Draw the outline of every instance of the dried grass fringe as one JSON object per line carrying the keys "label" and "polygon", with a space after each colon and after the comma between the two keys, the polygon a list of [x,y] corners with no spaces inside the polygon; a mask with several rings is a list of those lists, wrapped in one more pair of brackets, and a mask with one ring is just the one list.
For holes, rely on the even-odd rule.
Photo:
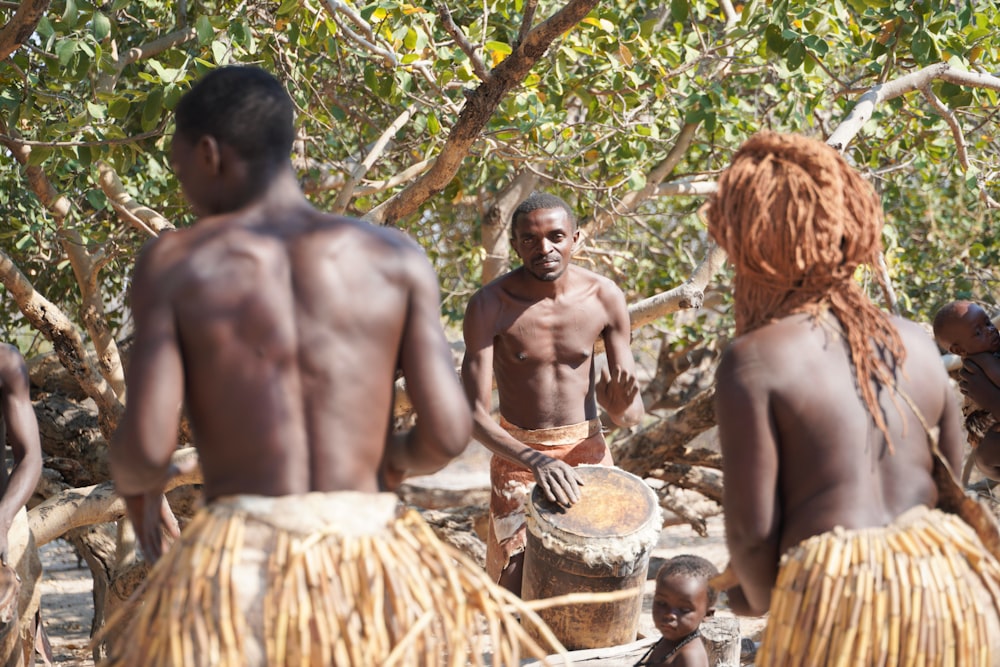
{"label": "dried grass fringe", "polygon": [[[959,517],[923,507],[885,529],[835,530],[804,541],[785,555],[772,596],[769,620],[755,663],[759,667],[841,665],[969,666],[992,665],[985,614],[996,614],[1000,606],[1000,564],[987,554],[971,529]],[[986,588],[994,606],[985,610],[976,593]]]}
{"label": "dried grass fringe", "polygon": [[[279,530],[268,562],[265,625],[267,665],[384,667],[489,665],[516,666],[525,658],[542,659],[551,654],[565,655],[565,650],[538,615],[517,597],[492,583],[482,569],[459,551],[441,542],[416,512],[409,509],[378,536],[298,535]],[[246,631],[243,613],[235,606],[235,583],[230,575],[233,556],[241,553],[245,516],[206,508],[198,513],[141,587],[107,625],[127,624],[103,666],[247,667],[240,641]],[[527,632],[531,626],[548,645],[543,647]]]}

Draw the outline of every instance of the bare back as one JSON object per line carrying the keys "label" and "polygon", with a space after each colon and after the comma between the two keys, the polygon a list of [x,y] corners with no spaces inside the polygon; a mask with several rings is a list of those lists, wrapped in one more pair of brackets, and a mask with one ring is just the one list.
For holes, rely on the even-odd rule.
{"label": "bare back", "polygon": [[[905,401],[882,390],[879,395],[894,447],[893,454],[860,399],[847,347],[836,322],[828,314],[822,324],[795,314],[737,339],[726,353],[717,375],[719,423],[724,462],[727,535],[735,552],[743,551],[749,563],[759,560],[754,577],[741,572],[740,579],[769,589],[780,554],[804,539],[840,526],[850,529],[885,525],[912,506],[937,504],[937,494],[931,475],[932,461],[926,431]],[[940,445],[954,469],[960,462],[961,440],[958,409],[937,350],[929,335],[913,323],[896,318],[895,323],[908,353],[903,369],[897,371],[898,387],[912,399],[929,425],[940,429]]]}
{"label": "bare back", "polygon": [[[408,328],[432,324],[439,327],[436,279],[418,249],[401,234],[349,219],[330,217],[303,205],[273,220],[261,212],[208,219],[160,239],[149,253],[147,280],[136,279],[134,300],[149,299],[171,312],[183,371],[184,394],[204,473],[206,498],[237,493],[274,495],[347,489],[378,491],[377,472],[389,429],[395,372],[400,364]],[[433,321],[414,324],[418,316]]]}

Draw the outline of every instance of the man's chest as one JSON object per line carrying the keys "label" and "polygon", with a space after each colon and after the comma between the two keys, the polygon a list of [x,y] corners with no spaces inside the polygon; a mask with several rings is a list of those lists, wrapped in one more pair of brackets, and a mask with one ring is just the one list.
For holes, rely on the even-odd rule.
{"label": "man's chest", "polygon": [[495,348],[499,357],[512,361],[547,364],[552,363],[573,365],[581,364],[592,357],[594,344],[606,327],[605,319],[583,307],[546,308],[534,307],[519,312],[506,314],[498,324],[494,340]]}

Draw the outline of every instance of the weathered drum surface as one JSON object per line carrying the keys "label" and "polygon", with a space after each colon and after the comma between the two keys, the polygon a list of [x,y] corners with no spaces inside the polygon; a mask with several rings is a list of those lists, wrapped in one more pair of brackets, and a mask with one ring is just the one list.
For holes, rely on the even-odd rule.
{"label": "weathered drum surface", "polygon": [[642,604],[642,589],[647,573],[650,552],[658,540],[662,522],[656,495],[641,479],[618,468],[599,466],[581,466],[575,469],[584,481],[579,502],[567,508],[548,501],[538,486],[533,490],[528,503],[528,531],[525,555],[522,594],[525,600],[539,599],[574,593],[622,591],[635,588],[635,595],[610,602],[565,605],[538,612],[567,649],[573,650],[626,644],[636,638]]}

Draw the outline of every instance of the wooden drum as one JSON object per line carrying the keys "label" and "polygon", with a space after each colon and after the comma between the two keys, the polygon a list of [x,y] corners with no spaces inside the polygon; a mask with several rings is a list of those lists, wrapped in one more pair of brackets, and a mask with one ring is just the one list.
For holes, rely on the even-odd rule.
{"label": "wooden drum", "polygon": [[656,495],[640,478],[618,468],[601,466],[581,466],[575,469],[584,481],[580,501],[568,508],[548,501],[536,485],[527,504],[527,539],[525,552],[522,595],[525,600],[541,599],[573,593],[622,591],[635,588],[635,595],[615,601],[566,605],[540,610],[540,614],[567,649],[572,650],[619,645],[635,641],[642,609],[643,586],[647,576],[650,552],[659,539],[662,519]]}

